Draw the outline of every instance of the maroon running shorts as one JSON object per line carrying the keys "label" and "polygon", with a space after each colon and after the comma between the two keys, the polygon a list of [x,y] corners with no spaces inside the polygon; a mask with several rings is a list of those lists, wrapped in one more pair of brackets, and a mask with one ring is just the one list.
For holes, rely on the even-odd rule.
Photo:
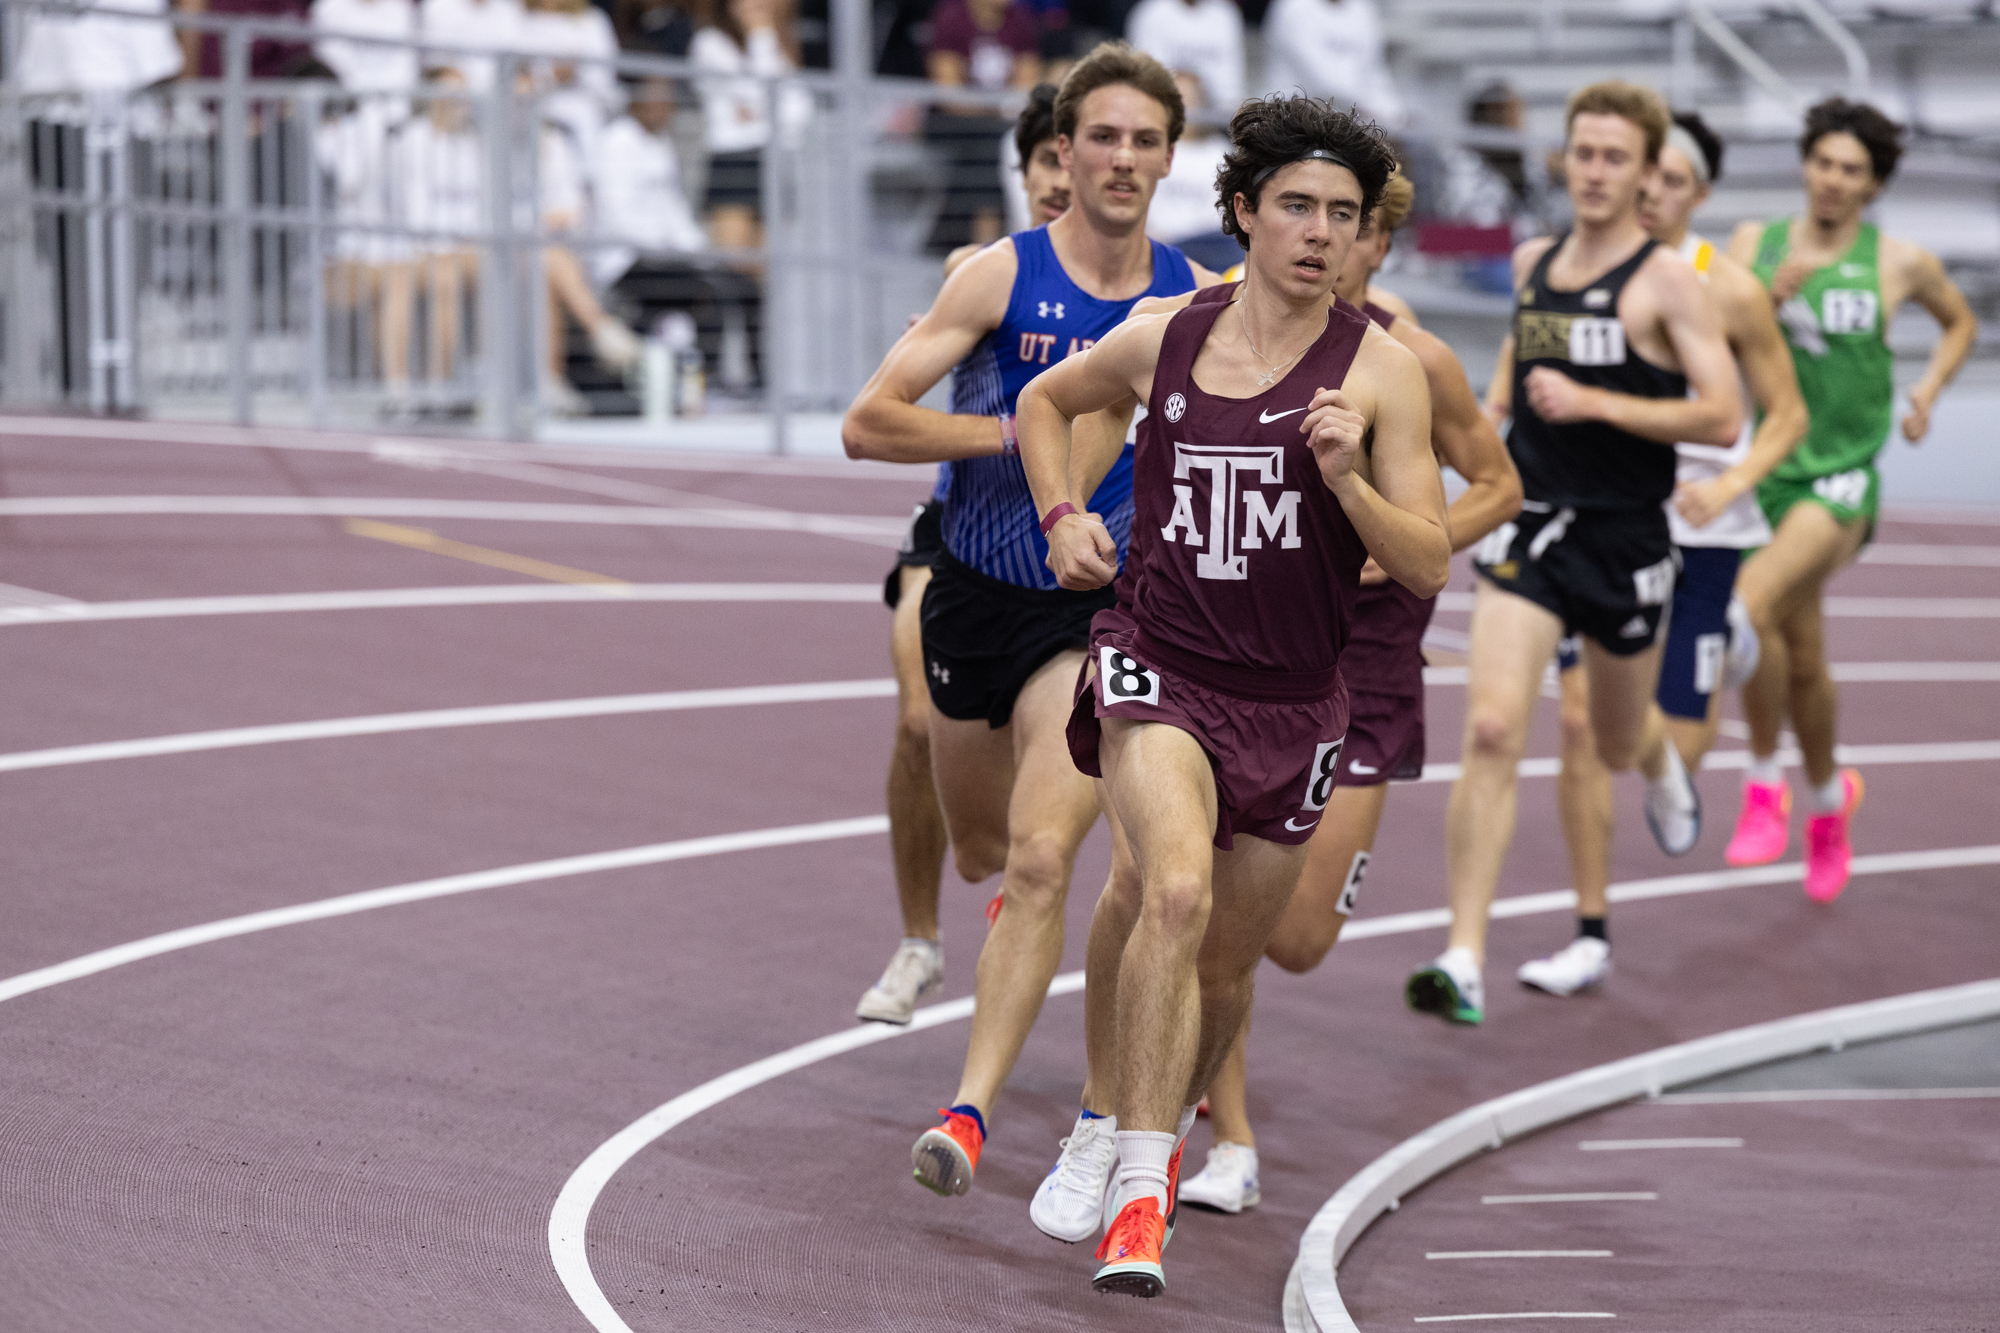
{"label": "maroon running shorts", "polygon": [[1422,774],[1426,751],[1422,640],[1435,607],[1435,598],[1418,598],[1393,580],[1360,588],[1351,623],[1350,638],[1340,658],[1341,673],[1349,691],[1350,719],[1335,778],[1336,787],[1366,787],[1390,781],[1416,781]]}
{"label": "maroon running shorts", "polygon": [[1288,845],[1309,841],[1332,790],[1347,722],[1346,688],[1337,684],[1334,695],[1305,703],[1246,699],[1202,686],[1182,676],[1153,667],[1132,654],[1138,626],[1122,606],[1098,612],[1066,736],[1078,770],[1101,778],[1098,756],[1102,716],[1168,724],[1193,735],[1207,754],[1214,776],[1219,810],[1213,846],[1227,852],[1239,834]]}

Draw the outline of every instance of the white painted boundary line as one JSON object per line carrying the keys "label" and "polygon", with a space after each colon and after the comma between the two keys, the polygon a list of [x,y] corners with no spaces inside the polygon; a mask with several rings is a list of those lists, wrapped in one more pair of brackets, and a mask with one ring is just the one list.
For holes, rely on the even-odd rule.
{"label": "white painted boundary line", "polygon": [[2000,546],[1976,545],[1875,544],[1863,548],[1857,563],[1909,566],[1966,567],[2000,567]]}
{"label": "white painted boundary line", "polygon": [[1413,1322],[1424,1323],[1521,1319],[1614,1319],[1616,1314],[1609,1312],[1517,1312],[1483,1313],[1437,1316],[1416,1316]]}
{"label": "white painted boundary line", "polygon": [[1503,1250],[1494,1251],[1426,1252],[1426,1260],[1468,1260],[1534,1258],[1587,1258],[1616,1257],[1612,1250]]}
{"label": "white painted boundary line", "polygon": [[886,833],[888,825],[885,815],[855,818],[703,837],[522,864],[387,887],[237,916],[151,936],[0,980],[0,1002],[141,960],[225,939],[381,908],[495,888],[743,851]]}
{"label": "white painted boundary line", "polygon": [[1504,1205],[1530,1203],[1561,1203],[1617,1201],[1657,1201],[1659,1195],[1655,1192],[1573,1192],[1559,1193],[1482,1196],[1482,1205]]}
{"label": "white painted boundary line", "polygon": [[[908,1028],[871,1026],[840,1030],[717,1077],[648,1112],[591,1153],[564,1184],[551,1213],[549,1236],[552,1262],[572,1300],[599,1333],[633,1333],[597,1284],[590,1265],[587,1230],[589,1216],[602,1190],[627,1162],[676,1126],[746,1090],[840,1053],[971,1016],[969,997],[920,1009]],[[1616,902],[1803,879],[1802,863],[1614,884],[1608,894]],[[2000,845],[1899,854],[1895,857],[1854,858],[1852,875],[1969,865],[2000,864]],[[1342,931],[1340,943],[1448,926],[1449,912],[1442,909],[1351,921]],[[1575,905],[1575,893],[1566,890],[1497,900],[1492,913],[1497,917],[1570,910]],[[1060,973],[1050,984],[1049,997],[1082,991],[1084,972]],[[1287,1329],[1310,1329],[1311,1324],[1292,1324],[1293,1287],[1287,1286]],[[2000,1011],[2000,983],[1996,983],[1995,1011]]]}
{"label": "white painted boundary line", "polygon": [[[1832,679],[1840,683],[1959,683],[2000,681],[2000,661],[1867,661],[1828,664]],[[1429,686],[1465,686],[1469,679],[1469,668],[1462,665],[1428,666],[1423,669],[1423,682]],[[4,612],[0,612],[0,623],[4,623]]]}
{"label": "white painted boundary line", "polygon": [[1403,1196],[1469,1158],[1544,1127],[1641,1096],[1656,1096],[1665,1088],[1808,1051],[2000,1015],[2000,978],[1835,1008],[1722,1033],[1591,1068],[1468,1108],[1393,1148],[1354,1176],[1321,1208],[1305,1232],[1286,1289],[1284,1309],[1287,1333],[1359,1333],[1337,1290],[1337,1265],[1352,1243],[1378,1215],[1397,1206]]}
{"label": "white painted boundary line", "polygon": [[67,624],[101,621],[319,611],[560,603],[692,602],[737,603],[792,602],[869,603],[881,600],[880,584],[794,583],[700,583],[568,584],[540,583],[515,585],[481,585],[126,600],[94,603],[76,602],[0,606],[0,625]]}
{"label": "white painted boundary line", "polygon": [[813,514],[779,510],[463,500],[372,496],[338,497],[133,495],[20,497],[0,499],[0,517],[221,516],[420,518],[488,521],[786,531],[865,539],[875,543],[898,544],[910,524],[907,516]]}
{"label": "white painted boundary line", "polygon": [[895,697],[895,680],[879,679],[682,691],[418,711],[208,731],[0,754],[0,772],[291,742],[482,725],[586,718],[711,708]]}
{"label": "white painted boundary line", "polygon": [[2000,1088],[1844,1088],[1664,1094],[1649,1104],[1666,1105],[1750,1105],[1836,1101],[1846,1102],[1917,1101],[2000,1098]]}
{"label": "white painted boundary line", "polygon": [[1627,1140],[1595,1140],[1578,1142],[1578,1150],[1590,1152],[1689,1149],[1731,1149],[1743,1147],[1745,1141],[1739,1137],[1721,1138],[1682,1138]]}
{"label": "white painted boundary line", "polygon": [[[1843,618],[1908,618],[1931,619],[2000,618],[2000,598],[1931,598],[1828,596],[1822,602],[1825,616]],[[1437,610],[1445,612],[1470,612],[1476,594],[1464,592],[1445,592],[1438,595]]]}

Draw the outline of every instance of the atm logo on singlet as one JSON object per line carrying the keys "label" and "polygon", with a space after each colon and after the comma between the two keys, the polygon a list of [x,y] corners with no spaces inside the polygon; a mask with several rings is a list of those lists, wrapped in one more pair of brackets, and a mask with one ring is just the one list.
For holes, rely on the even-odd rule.
{"label": "atm logo on singlet", "polygon": [[[1300,548],[1299,526],[1300,490],[1282,490],[1274,502],[1259,486],[1284,484],[1284,446],[1209,447],[1175,443],[1174,506],[1169,522],[1161,531],[1163,539],[1200,549],[1195,565],[1198,578],[1239,581],[1248,578],[1246,551],[1263,549],[1267,541],[1275,541],[1281,550]],[[1208,473],[1209,498],[1205,523],[1196,520],[1194,473]]]}

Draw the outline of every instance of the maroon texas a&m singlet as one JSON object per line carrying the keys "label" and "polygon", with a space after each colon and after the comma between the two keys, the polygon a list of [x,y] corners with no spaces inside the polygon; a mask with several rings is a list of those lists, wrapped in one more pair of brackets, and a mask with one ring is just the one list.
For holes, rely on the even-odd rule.
{"label": "maroon texas a&m singlet", "polygon": [[1192,367],[1227,300],[1218,296],[1190,304],[1168,323],[1134,457],[1135,514],[1124,597],[1137,623],[1134,650],[1155,665],[1225,693],[1264,698],[1321,699],[1334,694],[1366,549],[1320,472],[1317,460],[1300,428],[1316,389],[1341,387],[1367,329],[1367,319],[1345,304],[1329,309],[1325,331],[1283,378],[1255,398],[1235,399],[1209,394],[1193,381]]}

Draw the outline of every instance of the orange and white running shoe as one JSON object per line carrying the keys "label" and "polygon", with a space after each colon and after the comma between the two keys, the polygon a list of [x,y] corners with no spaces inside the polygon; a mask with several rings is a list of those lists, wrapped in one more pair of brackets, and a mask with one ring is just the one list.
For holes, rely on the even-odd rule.
{"label": "orange and white running shoe", "polygon": [[1808,820],[1804,892],[1813,902],[1830,903],[1843,891],[1850,877],[1852,854],[1848,833],[1850,820],[1863,799],[1864,785],[1858,770],[1850,768],[1841,771],[1844,800],[1838,812],[1815,815]]}
{"label": "orange and white running shoe", "polygon": [[1130,1201],[1119,1211],[1095,1255],[1104,1262],[1092,1280],[1093,1289],[1100,1293],[1116,1292],[1146,1298],[1160,1296],[1165,1287],[1161,1258],[1167,1228],[1156,1199],[1148,1193]]}
{"label": "orange and white running shoe", "polygon": [[912,1150],[913,1175],[917,1182],[944,1197],[962,1196],[969,1190],[983,1144],[984,1132],[977,1115],[950,1108],[940,1108],[939,1113],[945,1116],[944,1125],[927,1130],[915,1143]]}

